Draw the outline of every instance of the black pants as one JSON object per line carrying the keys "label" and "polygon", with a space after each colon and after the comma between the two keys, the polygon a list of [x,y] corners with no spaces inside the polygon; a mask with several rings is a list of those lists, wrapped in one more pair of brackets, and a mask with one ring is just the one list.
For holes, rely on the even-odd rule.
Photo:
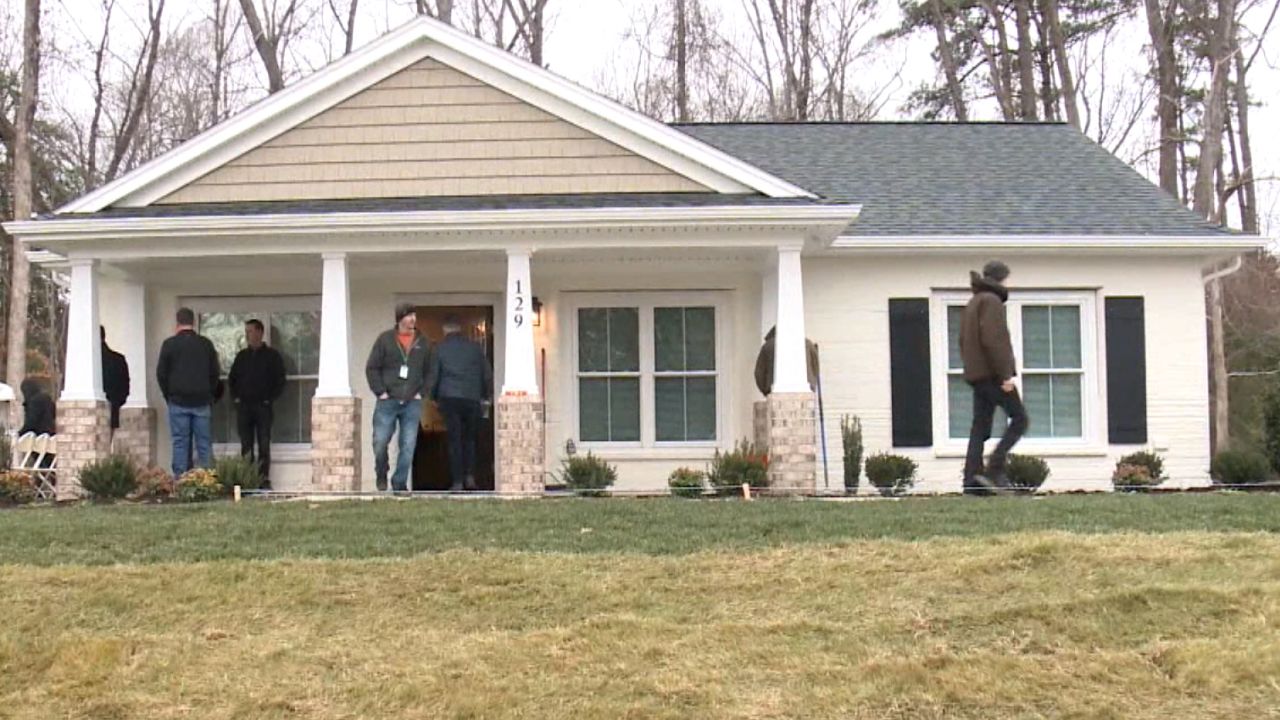
{"label": "black pants", "polygon": [[999,383],[988,380],[973,383],[973,418],[964,471],[964,486],[967,491],[977,486],[972,479],[978,474],[984,474],[983,451],[985,442],[991,437],[994,415],[997,407],[1003,409],[1009,419],[1009,423],[985,468],[985,474],[998,476],[1004,472],[1009,450],[1022,438],[1029,425],[1029,419],[1017,391],[1005,392]]}
{"label": "black pants", "polygon": [[[237,428],[241,443],[242,456],[252,458],[256,457],[264,487],[269,487],[270,450],[273,419],[273,409],[270,403],[258,403],[241,402],[236,405],[237,409]],[[255,455],[255,440],[258,447]]]}
{"label": "black pants", "polygon": [[463,488],[466,479],[474,479],[476,467],[476,445],[482,406],[478,401],[459,398],[441,397],[438,401],[438,406],[445,421],[448,440],[450,467],[450,476],[453,489]]}

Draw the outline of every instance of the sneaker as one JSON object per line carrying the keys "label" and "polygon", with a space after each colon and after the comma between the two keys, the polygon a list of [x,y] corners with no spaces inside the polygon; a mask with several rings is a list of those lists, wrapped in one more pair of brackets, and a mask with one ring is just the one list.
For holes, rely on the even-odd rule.
{"label": "sneaker", "polygon": [[464,483],[464,489],[467,491],[476,491],[478,488],[474,476],[466,476]]}
{"label": "sneaker", "polygon": [[1005,475],[1001,473],[1002,474],[990,476],[981,474],[974,475],[974,482],[991,494],[998,495],[1012,494],[1013,489]]}
{"label": "sneaker", "polygon": [[387,478],[376,478],[376,489],[379,491],[383,491],[387,490]]}

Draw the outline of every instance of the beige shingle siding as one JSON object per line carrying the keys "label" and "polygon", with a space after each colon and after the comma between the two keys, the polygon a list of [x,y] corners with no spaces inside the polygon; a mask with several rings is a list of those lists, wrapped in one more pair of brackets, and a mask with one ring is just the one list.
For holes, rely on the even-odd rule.
{"label": "beige shingle siding", "polygon": [[456,195],[543,194],[610,192],[705,192],[709,189],[563,120],[429,58],[390,77],[310,119],[158,201],[162,203],[183,203]]}

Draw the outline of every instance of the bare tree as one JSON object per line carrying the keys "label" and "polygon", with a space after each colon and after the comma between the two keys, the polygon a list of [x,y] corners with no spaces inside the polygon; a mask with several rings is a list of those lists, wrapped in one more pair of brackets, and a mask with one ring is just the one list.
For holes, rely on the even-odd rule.
{"label": "bare tree", "polygon": [[1236,0],[1216,0],[1217,14],[1211,17],[1207,0],[1194,0],[1197,12],[1204,24],[1205,45],[1211,80],[1209,89],[1204,100],[1203,134],[1199,153],[1193,197],[1193,210],[1209,220],[1221,222],[1223,218],[1218,215],[1215,182],[1222,159],[1222,141],[1226,120],[1226,96],[1236,32]]}
{"label": "bare tree", "polygon": [[125,109],[120,129],[115,138],[112,154],[106,172],[106,179],[111,180],[116,176],[132,147],[143,115],[146,111],[151,99],[152,84],[161,38],[161,25],[166,0],[159,0],[158,4],[148,0],[149,24],[143,50],[134,66],[126,98]]}
{"label": "bare tree", "polygon": [[430,6],[429,0],[416,0],[416,10],[418,14],[430,16],[449,24],[452,24],[454,4],[454,0],[436,0],[434,11]]}
{"label": "bare tree", "polygon": [[[12,196],[14,218],[24,220],[30,217],[33,208],[32,155],[32,137],[39,91],[41,28],[41,0],[25,0],[24,8],[22,54],[22,80],[16,115],[11,132],[13,167]],[[10,275],[7,332],[6,381],[12,388],[18,389],[26,374],[26,360],[30,279],[30,267],[19,241],[14,237],[10,255]]]}
{"label": "bare tree", "polygon": [[942,11],[941,0],[928,0],[928,7],[930,23],[934,29],[938,45],[938,58],[941,63],[952,108],[957,120],[965,123],[968,119],[968,110],[963,86],[960,80],[961,69],[957,61],[955,50],[947,32],[947,24]]}
{"label": "bare tree", "polygon": [[260,15],[253,0],[239,0],[244,18],[267,76],[269,93],[274,93],[284,88],[285,80],[282,64],[282,56],[288,42],[297,31],[298,0],[287,0],[284,9],[280,11],[278,2],[273,2],[267,13]]}
{"label": "bare tree", "polygon": [[1179,0],[1143,0],[1154,60],[1157,89],[1157,109],[1159,140],[1158,178],[1160,187],[1175,197],[1179,196],[1179,109],[1183,95],[1179,77],[1175,47],[1176,33],[1175,13]]}
{"label": "bare tree", "polygon": [[1052,48],[1054,64],[1058,71],[1061,100],[1068,122],[1079,130],[1081,126],[1075,84],[1066,46],[1066,41],[1058,11],[1058,0],[1040,0],[1040,5],[1049,44]]}
{"label": "bare tree", "polygon": [[344,37],[344,56],[352,53],[354,38],[356,17],[358,12],[359,0],[349,0],[345,13],[345,24],[344,20],[344,14],[339,8],[335,0],[327,0],[327,5]]}

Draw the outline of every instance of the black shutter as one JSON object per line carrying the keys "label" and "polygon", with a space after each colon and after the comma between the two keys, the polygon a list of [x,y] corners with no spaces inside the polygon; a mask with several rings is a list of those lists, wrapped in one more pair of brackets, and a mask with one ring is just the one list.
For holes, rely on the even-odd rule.
{"label": "black shutter", "polygon": [[928,299],[889,299],[891,380],[892,440],[894,447],[927,447],[932,445],[932,420],[929,304]]}
{"label": "black shutter", "polygon": [[1142,444],[1147,442],[1147,420],[1144,303],[1143,297],[1107,297],[1105,303],[1108,421],[1109,442],[1113,444]]}

